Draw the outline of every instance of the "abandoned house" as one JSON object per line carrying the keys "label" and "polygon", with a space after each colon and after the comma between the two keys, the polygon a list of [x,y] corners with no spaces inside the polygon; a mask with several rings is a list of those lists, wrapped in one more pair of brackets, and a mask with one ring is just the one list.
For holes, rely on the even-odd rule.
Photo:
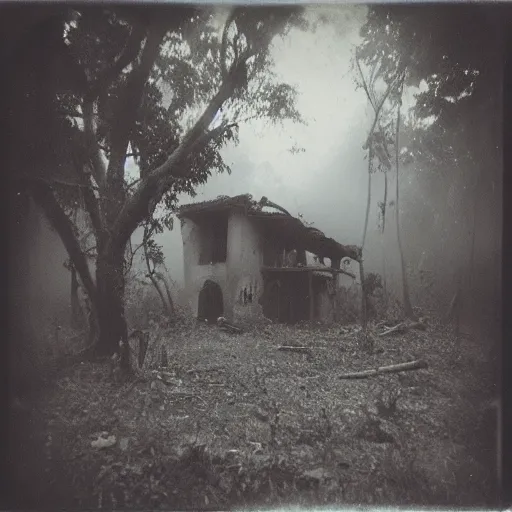
{"label": "abandoned house", "polygon": [[[317,229],[309,227],[282,208],[264,197],[257,203],[249,194],[233,197],[221,196],[215,200],[181,206],[178,213],[181,223],[184,257],[185,292],[193,312],[198,319],[214,321],[222,315],[234,323],[263,316],[277,322],[294,323],[304,320],[331,321],[333,309],[333,295],[341,274],[356,277],[340,264],[347,258],[359,261],[360,251],[356,246],[343,246]],[[325,265],[324,258],[330,258],[330,266]]]}

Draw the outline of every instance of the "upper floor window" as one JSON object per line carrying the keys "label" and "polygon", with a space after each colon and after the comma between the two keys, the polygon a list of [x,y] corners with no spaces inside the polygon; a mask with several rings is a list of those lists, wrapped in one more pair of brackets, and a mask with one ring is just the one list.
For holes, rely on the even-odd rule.
{"label": "upper floor window", "polygon": [[228,220],[228,214],[224,212],[220,213],[212,213],[196,222],[200,229],[200,244],[199,265],[205,265],[226,262],[227,256]]}

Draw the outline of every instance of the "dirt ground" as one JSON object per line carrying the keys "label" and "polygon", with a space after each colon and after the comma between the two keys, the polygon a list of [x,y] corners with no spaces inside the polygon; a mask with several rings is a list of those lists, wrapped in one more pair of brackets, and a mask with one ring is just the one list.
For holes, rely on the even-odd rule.
{"label": "dirt ground", "polygon": [[[496,493],[495,421],[486,407],[495,393],[496,373],[490,357],[490,340],[466,337],[458,339],[447,329],[432,325],[425,331],[412,330],[402,335],[377,336],[383,329],[372,327],[376,347],[370,356],[362,347],[363,334],[358,326],[260,326],[239,335],[228,334],[217,328],[201,324],[165,331],[153,336],[153,347],[163,344],[168,351],[168,366],[148,368],[143,379],[129,383],[117,383],[111,378],[108,361],[83,362],[61,372],[28,402],[12,408],[10,433],[13,503],[17,508],[222,508],[341,504],[494,506]],[[428,368],[355,380],[339,379],[342,373],[415,360],[424,359]],[[283,344],[310,348],[308,353],[278,351]]]}

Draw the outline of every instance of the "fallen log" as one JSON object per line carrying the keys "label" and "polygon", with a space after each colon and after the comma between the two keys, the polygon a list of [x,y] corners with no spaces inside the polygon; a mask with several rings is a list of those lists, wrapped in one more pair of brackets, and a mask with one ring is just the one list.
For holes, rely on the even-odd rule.
{"label": "fallen log", "polygon": [[379,336],[383,336],[398,332],[404,332],[406,329],[406,327],[404,323],[400,323],[395,326],[390,328],[389,328],[381,333],[380,332]]}
{"label": "fallen log", "polygon": [[205,372],[209,372],[224,371],[225,369],[226,368],[219,366],[214,367],[200,368],[195,368],[187,370],[186,373],[189,374],[200,373]]}
{"label": "fallen log", "polygon": [[286,351],[304,353],[311,353],[311,351],[309,347],[297,346],[279,346],[276,350],[282,351]]}
{"label": "fallen log", "polygon": [[400,323],[393,327],[387,329],[379,334],[380,337],[395,333],[406,333],[409,329],[426,330],[426,326],[424,321],[416,321],[418,322],[403,323],[405,322]]}
{"label": "fallen log", "polygon": [[409,362],[401,363],[393,365],[385,366],[363,371],[358,372],[354,372],[343,374],[338,377],[340,379],[361,379],[379,375],[386,373],[394,373],[404,371],[408,371],[427,368],[427,363],[422,360],[416,360]]}

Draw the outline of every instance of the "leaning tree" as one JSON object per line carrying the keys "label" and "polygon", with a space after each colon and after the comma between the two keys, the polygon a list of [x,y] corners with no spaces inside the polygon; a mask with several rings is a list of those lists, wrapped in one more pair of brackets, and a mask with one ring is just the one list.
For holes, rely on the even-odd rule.
{"label": "leaning tree", "polygon": [[[237,141],[239,124],[249,119],[303,121],[294,104],[296,92],[290,85],[279,82],[273,71],[271,51],[273,38],[283,36],[293,27],[303,27],[302,10],[297,8],[233,8],[225,11],[223,24],[218,12],[192,7],[143,8],[128,6],[114,6],[107,8],[78,8],[70,14],[60,32],[54,31],[55,44],[65,45],[75,60],[75,82],[65,87],[53,87],[52,129],[59,136],[45,137],[43,112],[37,117],[42,129],[41,139],[34,142],[49,159],[51,165],[34,159],[34,150],[29,161],[17,162],[23,184],[58,233],[93,307],[99,326],[98,353],[107,355],[117,352],[120,341],[127,339],[124,303],[126,247],[134,231],[152,218],[159,204],[170,211],[175,207],[178,193],[191,191],[214,172],[230,171],[219,150],[228,143]],[[72,217],[64,208],[69,202],[68,194],[78,195],[87,213],[95,240],[96,270],[93,275],[78,239]],[[132,158],[141,172],[134,178],[127,173]],[[51,152],[43,140],[51,140],[54,145]]]}

